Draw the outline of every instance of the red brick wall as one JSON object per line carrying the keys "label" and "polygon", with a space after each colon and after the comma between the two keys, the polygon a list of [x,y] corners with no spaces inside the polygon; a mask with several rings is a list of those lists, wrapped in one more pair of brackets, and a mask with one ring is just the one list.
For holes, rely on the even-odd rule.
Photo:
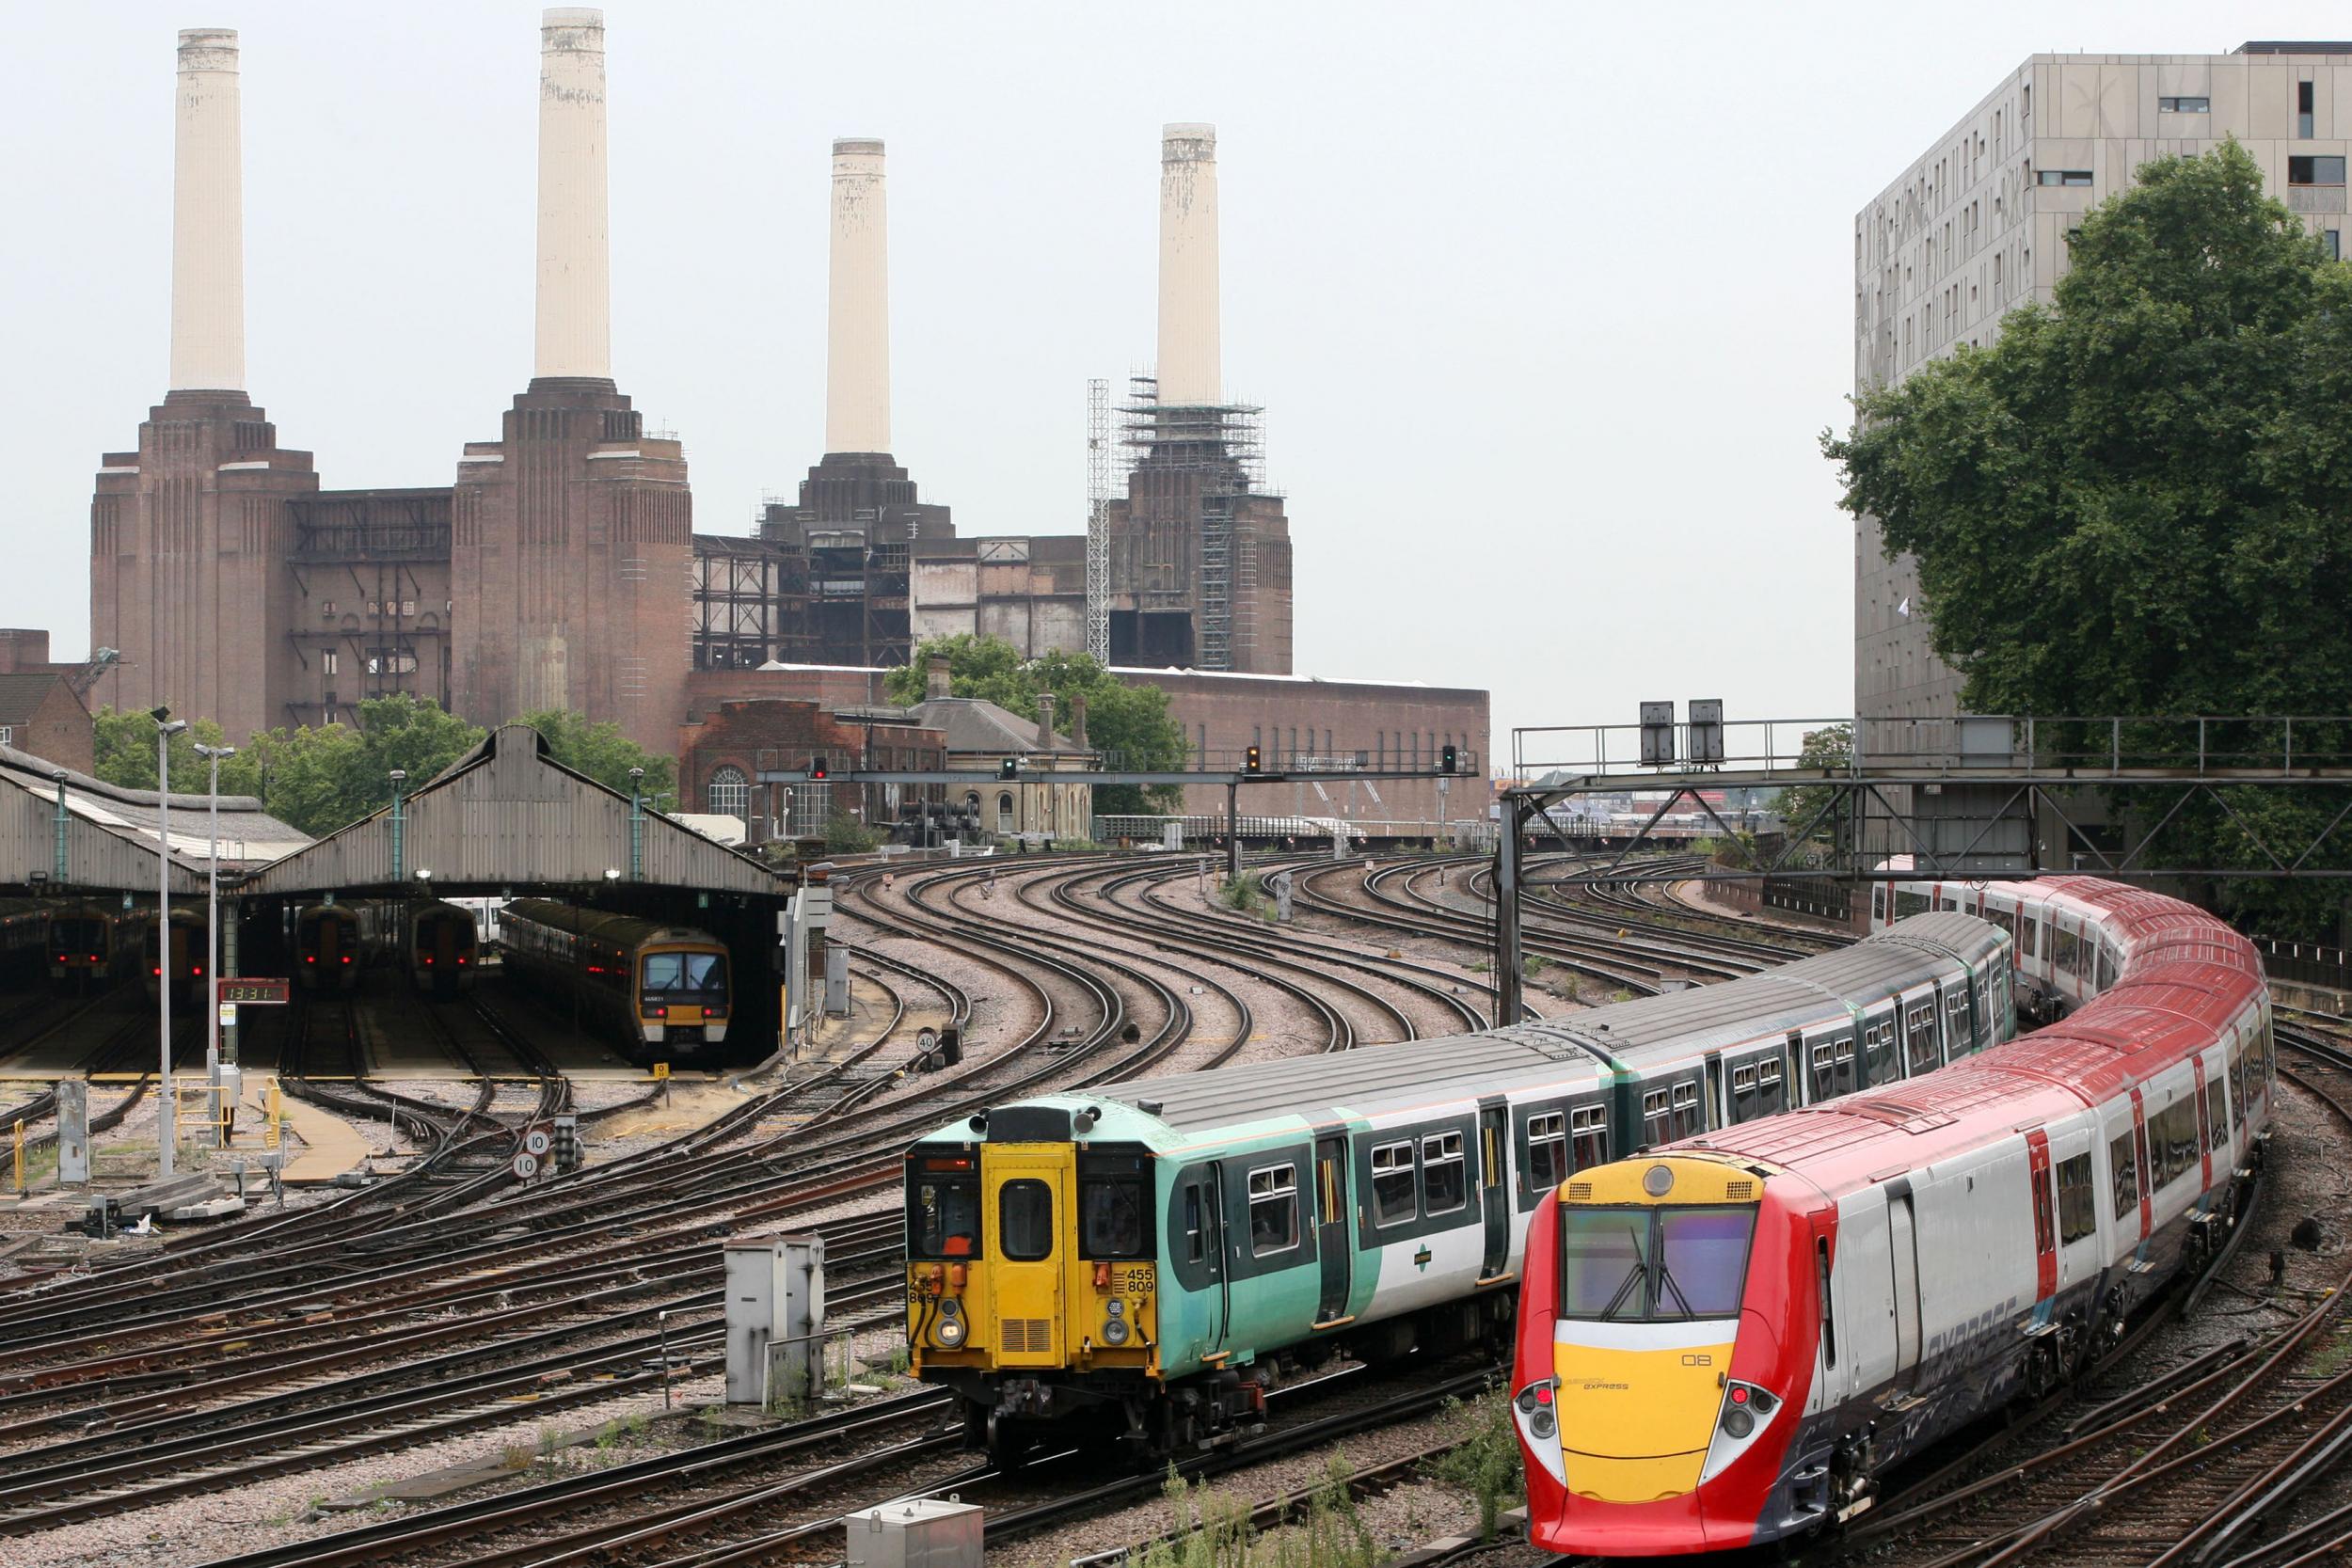
{"label": "red brick wall", "polygon": [[[715,812],[709,793],[712,777],[721,768],[733,767],[753,782],[763,766],[801,767],[820,754],[836,770],[862,767],[869,756],[875,768],[934,769],[945,768],[945,737],[938,730],[906,725],[872,725],[870,754],[867,725],[835,718],[813,701],[772,699],[715,702],[698,719],[678,726],[675,736],[682,811]],[[886,830],[895,816],[896,800],[912,786],[841,784],[833,786],[831,807],[835,815],[854,813],[879,830]],[[754,843],[775,835],[772,825],[781,804],[779,787],[753,783],[746,828]]]}

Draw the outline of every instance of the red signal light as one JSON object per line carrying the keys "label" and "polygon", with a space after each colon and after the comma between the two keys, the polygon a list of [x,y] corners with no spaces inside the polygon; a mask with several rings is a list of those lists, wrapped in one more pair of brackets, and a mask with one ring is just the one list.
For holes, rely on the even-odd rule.
{"label": "red signal light", "polygon": [[1735,1404],[1744,1404],[1747,1401],[1749,1396],[1747,1388],[1743,1386],[1734,1385],[1730,1390],[1730,1402]]}
{"label": "red signal light", "polygon": [[1549,1383],[1538,1384],[1535,1391],[1537,1402],[1541,1404],[1549,1404],[1552,1401],[1552,1388]]}

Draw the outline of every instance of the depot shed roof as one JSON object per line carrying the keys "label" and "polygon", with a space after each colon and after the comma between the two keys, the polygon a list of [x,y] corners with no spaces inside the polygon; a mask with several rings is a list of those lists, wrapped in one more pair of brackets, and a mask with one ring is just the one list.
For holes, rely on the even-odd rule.
{"label": "depot shed roof", "polygon": [[[263,868],[236,890],[242,895],[269,896],[416,885],[425,870],[435,890],[602,884],[611,870],[627,882],[630,866],[630,798],[554,761],[545,738],[528,725],[506,724],[492,731],[480,745],[404,799],[401,863],[396,876],[389,806]],[[648,808],[643,816],[643,874],[633,884],[774,895],[790,887],[756,857],[738,852]]]}
{"label": "depot shed roof", "polygon": [[[38,879],[57,888],[94,888],[153,894],[159,878],[159,835],[165,805],[156,792],[115,785],[8,747],[0,746],[0,885],[24,886]],[[250,797],[222,796],[219,801],[220,864],[225,877],[275,862],[312,843],[306,833],[270,816]],[[201,895],[205,889],[211,847],[209,796],[174,792],[169,798],[172,887],[176,893]],[[64,859],[59,865],[57,803],[61,788],[65,805]]]}

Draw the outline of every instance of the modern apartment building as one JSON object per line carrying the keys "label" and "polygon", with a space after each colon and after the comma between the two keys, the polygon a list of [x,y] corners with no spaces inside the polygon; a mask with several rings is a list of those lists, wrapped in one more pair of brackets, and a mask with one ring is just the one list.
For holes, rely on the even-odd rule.
{"label": "modern apartment building", "polygon": [[[2346,155],[2352,151],[2352,42],[2251,41],[2226,55],[2034,55],[1998,85],[1858,214],[1854,222],[1856,392],[1889,386],[1958,345],[1991,343],[2006,313],[2027,300],[2048,301],[2067,264],[2068,234],[2088,209],[2130,182],[2143,163],[2169,154],[2201,152],[2233,135],[2265,171],[2270,191],[2301,215],[2332,255],[2341,256],[2346,214]],[[1958,713],[1961,678],[1932,654],[1914,562],[1885,560],[1876,519],[1862,518],[1855,538],[1855,702],[1863,719],[1944,719]]]}

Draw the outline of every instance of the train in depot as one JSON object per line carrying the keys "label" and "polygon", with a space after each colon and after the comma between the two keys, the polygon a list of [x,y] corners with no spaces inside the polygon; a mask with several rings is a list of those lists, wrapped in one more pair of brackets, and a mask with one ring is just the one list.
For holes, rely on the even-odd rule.
{"label": "train in depot", "polygon": [[1644,1148],[1901,1082],[2010,1038],[2014,1022],[2009,933],[1975,917],[1938,912],[1901,922],[1851,947],[1754,976],[1486,1032],[1120,1085],[1000,1105],[927,1134],[906,1153],[908,1337],[916,1375],[957,1393],[971,1437],[1013,1459],[1041,1427],[1100,1423],[1124,1444],[1149,1453],[1232,1439],[1256,1423],[1270,1386],[1341,1352],[1377,1361],[1420,1349],[1510,1344],[1526,1218],[1574,1173]]}
{"label": "train in depot", "polygon": [[95,899],[45,900],[43,927],[46,972],[53,988],[76,993],[103,990],[129,976],[144,947],[138,933],[141,921],[152,919],[152,910],[128,911]]}
{"label": "train in depot", "polygon": [[175,1006],[199,1006],[208,1004],[208,924],[201,908],[173,906],[160,924],[151,909],[135,924],[141,955],[138,972],[151,1000],[160,1000],[162,988],[169,985]]}
{"label": "train in depot", "polygon": [[2192,905],[2113,883],[2064,877],[2000,887],[1921,881],[1881,888],[1873,923],[1898,934],[1925,920],[1984,919],[2014,957],[2020,990],[2063,1020],[1922,1078],[1669,1141],[1625,1160],[1578,1169],[1530,1216],[1518,1325],[1512,1405],[1525,1461],[1533,1543],[1559,1553],[1648,1557],[1749,1547],[1833,1527],[1870,1506],[1887,1471],[1971,1421],[2070,1379],[2172,1277],[2223,1245],[2266,1135],[2276,1071],[2270,1000],[2259,958],[2247,940]]}
{"label": "train in depot", "polygon": [[536,899],[516,899],[500,911],[501,963],[516,976],[541,989],[552,1007],[577,1006],[584,1022],[592,1023],[633,1063],[694,1061],[718,1056],[734,1011],[732,966],[727,946],[707,932],[624,914]]}
{"label": "train in depot", "polygon": [[367,937],[362,930],[361,911],[349,903],[306,905],[295,911],[294,979],[298,990],[312,994],[349,993],[359,987],[367,957]]}
{"label": "train in depot", "polygon": [[440,1000],[453,998],[471,987],[479,972],[480,947],[476,917],[469,909],[443,900],[414,900],[402,906],[394,931],[398,959],[414,990]]}

